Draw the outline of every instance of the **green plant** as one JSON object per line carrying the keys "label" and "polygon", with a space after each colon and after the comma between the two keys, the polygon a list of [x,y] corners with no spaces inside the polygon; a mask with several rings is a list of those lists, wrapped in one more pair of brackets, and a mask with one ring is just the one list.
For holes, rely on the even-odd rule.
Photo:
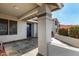
{"label": "green plant", "polygon": [[68,29],[63,28],[59,29],[59,32],[57,32],[61,35],[68,36]]}
{"label": "green plant", "polygon": [[69,35],[70,37],[79,38],[79,26],[72,26],[74,27],[70,27],[69,30]]}

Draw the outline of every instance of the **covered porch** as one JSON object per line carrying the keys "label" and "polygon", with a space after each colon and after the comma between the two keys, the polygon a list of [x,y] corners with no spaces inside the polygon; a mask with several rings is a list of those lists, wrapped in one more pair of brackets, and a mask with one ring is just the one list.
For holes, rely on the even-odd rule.
{"label": "covered porch", "polygon": [[[5,42],[6,43],[8,43],[3,47],[5,48],[7,46],[8,48],[4,50],[8,51],[9,50],[10,52],[9,47],[10,45],[12,46],[10,43],[9,45],[8,42],[13,42],[18,40],[19,42],[23,40],[24,39],[26,40],[22,43],[17,43],[13,44],[14,47],[16,47],[17,44],[18,46],[17,50],[18,48],[19,50],[19,46],[24,47],[22,46],[26,47],[29,43],[28,44],[28,39],[30,43],[31,41],[32,46],[33,44],[35,48],[37,46],[38,53],[39,55],[43,55],[45,56],[49,55],[48,46],[49,45],[51,41],[52,36],[51,32],[52,34],[52,26],[53,28],[52,23],[52,14],[51,12],[61,9],[63,6],[63,4],[59,3],[49,3],[51,4],[47,3],[30,3],[32,4],[28,3],[23,3],[25,4],[18,3],[20,4],[16,3],[12,3],[8,4],[6,3],[2,3],[4,4],[0,4],[0,21],[1,19],[0,23],[1,21],[0,30],[0,42],[2,46]],[[31,28],[30,32],[28,31],[27,30],[28,25],[26,24],[30,23],[37,24],[37,26],[36,25],[35,25],[32,27]],[[33,37],[36,38],[34,37],[38,38],[37,40],[35,39],[33,39]],[[14,49],[15,48],[10,48],[10,49]],[[27,49],[29,48],[25,49],[25,50],[29,50]],[[30,35],[31,37],[31,38],[29,37]],[[37,28],[36,30],[36,26]],[[2,31],[3,30],[5,31]],[[29,34],[30,33],[32,34]],[[18,45],[19,44],[21,45]]]}

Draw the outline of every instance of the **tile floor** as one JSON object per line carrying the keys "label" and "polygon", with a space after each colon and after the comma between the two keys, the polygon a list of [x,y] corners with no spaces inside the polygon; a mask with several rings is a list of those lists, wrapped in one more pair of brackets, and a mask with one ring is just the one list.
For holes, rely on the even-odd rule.
{"label": "tile floor", "polygon": [[36,38],[30,38],[30,40],[25,39],[21,41],[18,41],[10,43],[4,45],[6,53],[8,56],[20,56],[32,50],[33,49],[37,48],[38,46],[38,39]]}

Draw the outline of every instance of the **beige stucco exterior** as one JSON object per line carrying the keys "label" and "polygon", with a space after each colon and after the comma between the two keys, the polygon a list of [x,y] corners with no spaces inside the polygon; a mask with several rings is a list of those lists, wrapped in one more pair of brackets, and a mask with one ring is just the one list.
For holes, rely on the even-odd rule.
{"label": "beige stucco exterior", "polygon": [[[15,35],[0,35],[0,41],[3,42],[7,42],[19,40],[23,39],[27,39],[27,20],[32,19],[36,17],[37,17],[37,20],[38,26],[35,24],[34,25],[32,29],[33,31],[32,36],[34,37],[38,36],[38,53],[42,54],[43,55],[48,55],[48,44],[50,43],[51,39],[52,24],[52,16],[51,12],[55,11],[62,8],[64,6],[62,4],[56,3],[43,3],[39,4],[37,3],[29,4],[25,3],[27,4],[11,4],[10,6],[7,4],[0,4],[0,7],[2,7],[4,8],[1,8],[0,12],[1,14],[0,13],[0,18],[4,18],[8,20],[12,20],[17,21],[17,32],[19,32]],[[37,26],[38,28],[38,30],[36,28]],[[38,32],[38,33],[37,35],[37,30]],[[20,9],[21,7],[21,11]],[[5,9],[7,10],[4,10]]]}

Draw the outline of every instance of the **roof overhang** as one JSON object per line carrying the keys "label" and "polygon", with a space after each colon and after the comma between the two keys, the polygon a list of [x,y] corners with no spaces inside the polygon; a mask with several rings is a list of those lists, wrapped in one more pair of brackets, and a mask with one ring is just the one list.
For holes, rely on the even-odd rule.
{"label": "roof overhang", "polygon": [[39,8],[42,7],[43,7],[43,5],[47,4],[51,11],[52,12],[60,9],[64,6],[63,5],[62,3],[3,3],[1,4],[0,5],[0,18],[8,18],[6,19],[10,18],[8,19],[12,18],[10,19],[14,18],[12,19],[16,18],[18,20],[25,20],[25,21],[29,19],[31,19],[35,17],[39,17],[41,15],[39,14],[43,14],[46,12],[42,13],[38,13],[39,12]]}
{"label": "roof overhang", "polygon": [[[52,12],[60,9],[65,6],[61,3],[51,3],[53,4],[48,4],[51,6],[51,10]],[[53,7],[54,5],[54,9]]]}
{"label": "roof overhang", "polygon": [[[30,12],[27,14],[25,14],[25,16],[19,18],[19,20],[24,20],[22,19],[27,20],[28,20],[38,16],[38,10],[40,6],[41,8],[42,4],[36,4],[39,5],[38,7],[34,9]],[[61,9],[64,5],[61,3],[47,3],[51,10],[51,12]],[[45,2],[45,4],[46,4],[46,3]]]}

